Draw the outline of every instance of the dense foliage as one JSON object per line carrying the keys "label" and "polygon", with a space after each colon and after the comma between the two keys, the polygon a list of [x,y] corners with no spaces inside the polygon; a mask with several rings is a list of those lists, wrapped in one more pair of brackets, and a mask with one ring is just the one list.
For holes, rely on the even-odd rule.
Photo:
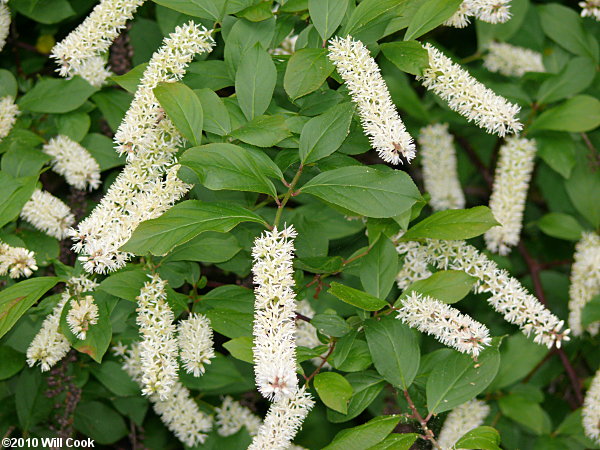
{"label": "dense foliage", "polygon": [[[520,0],[494,2],[447,0],[205,0],[103,1],[108,11],[91,29],[87,43],[71,32],[91,13],[95,0],[11,0],[0,5],[10,11],[0,65],[0,437],[91,437],[97,445],[155,449],[196,447],[233,450],[251,448],[285,448],[285,438],[309,449],[406,449],[411,448],[600,449],[600,378],[582,413],[584,399],[600,363],[598,332],[600,317],[600,62],[598,7],[584,2],[586,18],[578,5]],[[270,406],[276,433],[303,424],[297,435],[265,438],[259,430]],[[111,49],[88,60],[84,51],[96,45]],[[118,16],[133,17],[121,31]]]}

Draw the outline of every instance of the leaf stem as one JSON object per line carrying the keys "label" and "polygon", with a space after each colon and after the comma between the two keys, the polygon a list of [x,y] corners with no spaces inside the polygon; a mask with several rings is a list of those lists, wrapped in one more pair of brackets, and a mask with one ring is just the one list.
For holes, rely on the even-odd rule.
{"label": "leaf stem", "polygon": [[273,227],[274,228],[278,226],[282,215],[283,209],[289,200],[292,195],[296,185],[302,173],[304,167],[303,164],[300,164],[299,168],[291,182],[289,184],[288,190],[281,201],[278,206],[277,212],[274,220]]}
{"label": "leaf stem", "polygon": [[435,438],[433,432],[427,427],[427,422],[431,416],[431,414],[425,419],[421,416],[414,404],[411,397],[407,390],[403,390],[404,396],[412,412],[413,417],[419,422],[425,434],[427,440],[431,442],[433,447],[437,449],[442,450],[442,447],[438,443]]}

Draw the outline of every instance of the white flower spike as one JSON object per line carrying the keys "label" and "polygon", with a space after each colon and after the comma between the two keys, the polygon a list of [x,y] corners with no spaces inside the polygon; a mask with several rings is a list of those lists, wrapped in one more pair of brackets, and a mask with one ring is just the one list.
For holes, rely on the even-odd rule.
{"label": "white flower spike", "polygon": [[74,224],[75,218],[68,206],[59,199],[48,192],[36,189],[31,198],[24,206],[20,214],[22,218],[34,226],[34,227],[59,240],[67,237],[69,228]]}
{"label": "white flower spike", "polygon": [[253,352],[256,381],[259,390],[264,397],[276,401],[293,396],[299,384],[296,375],[295,310],[296,306],[293,275],[293,261],[294,249],[293,240],[296,236],[295,229],[291,226],[280,231],[276,228],[265,233],[255,240],[252,252],[254,262],[252,270],[254,277],[255,291],[254,342]]}
{"label": "white flower spike", "polygon": [[433,209],[437,211],[449,209],[460,209],[465,207],[465,199],[457,174],[456,154],[452,136],[448,131],[448,124],[433,124],[425,127],[420,130],[418,141],[422,157],[423,179],[426,191],[431,195],[430,203]]}
{"label": "white flower spike", "polygon": [[99,312],[97,306],[94,301],[94,299],[90,294],[81,299],[71,300],[70,304],[71,308],[68,313],[66,319],[72,333],[80,340],[85,340],[88,332],[91,326],[97,324]]}
{"label": "white flower spike", "polygon": [[484,402],[480,400],[473,399],[455,408],[449,413],[444,422],[442,429],[439,434],[438,443],[444,450],[453,450],[456,443],[464,434],[482,425],[490,411],[490,407]]}
{"label": "white flower spike", "polygon": [[0,99],[0,141],[9,134],[12,128],[16,121],[17,117],[20,113],[18,106],[16,105],[12,96],[5,96]]}
{"label": "white flower spike", "polygon": [[443,344],[453,348],[462,353],[468,354],[476,358],[485,347],[490,345],[491,341],[487,327],[449,305],[438,300],[412,291],[403,302],[396,317],[411,327],[433,336]]}
{"label": "white flower spike", "polygon": [[493,24],[504,23],[511,19],[510,6],[510,0],[464,0],[461,4],[459,8],[450,19],[443,23],[445,25],[459,28],[463,28],[470,24],[469,16],[474,17],[481,21]]}
{"label": "white flower spike", "polygon": [[0,241],[0,276],[4,276],[8,274],[12,279],[31,276],[34,271],[38,269],[35,258],[35,254],[34,252],[22,247],[13,247],[5,243]]}
{"label": "white flower spike", "polygon": [[188,318],[179,322],[177,330],[177,340],[180,351],[180,356],[185,368],[186,372],[196,377],[201,376],[205,371],[204,365],[210,364],[215,355],[213,347],[213,331],[210,325],[210,320],[205,316],[201,314],[192,313]]}
{"label": "white flower spike", "polygon": [[598,370],[594,376],[584,400],[584,404],[582,410],[582,420],[584,431],[586,436],[598,444],[600,444],[600,370]]}
{"label": "white flower spike", "polygon": [[242,406],[239,402],[235,401],[232,397],[226,395],[221,406],[216,408],[216,415],[217,431],[220,436],[229,436],[238,432],[242,427],[246,428],[250,436],[255,436],[258,432],[259,428],[262,424],[262,420],[246,407]]}
{"label": "white flower spike", "polygon": [[506,256],[515,245],[519,242],[527,195],[534,166],[534,161],[537,148],[534,140],[515,137],[509,137],[500,149],[498,162],[495,172],[493,188],[489,203],[490,208],[495,218],[502,225],[493,227],[484,234],[488,250]]}
{"label": "white flower spike", "polygon": [[517,117],[520,110],[519,106],[511,103],[502,97],[497,95],[474,78],[465,70],[427,42],[424,46],[429,54],[429,67],[423,71],[423,75],[417,77],[427,89],[432,91],[448,103],[449,107],[491,134],[496,134],[502,137],[511,133],[517,133],[523,128]]}
{"label": "white flower spike", "polygon": [[345,38],[336,37],[329,42],[329,58],[336,67],[337,71],[344,80],[353,100],[357,105],[360,118],[365,132],[369,137],[371,144],[377,151],[379,155],[384,161],[394,164],[402,162],[401,156],[409,162],[415,157],[415,146],[412,138],[406,129],[392,101],[385,82],[380,73],[379,67],[363,43],[349,36]]}
{"label": "white flower spike", "polygon": [[492,72],[497,72],[507,76],[521,77],[528,72],[546,72],[542,60],[542,55],[538,52],[526,48],[514,46],[510,44],[497,42],[491,42],[488,47],[488,53],[485,55],[483,64],[485,68]]}
{"label": "white flower spike", "polygon": [[582,9],[581,14],[582,17],[589,17],[596,20],[596,21],[600,21],[600,0],[586,0],[578,3]]}
{"label": "white flower spike", "polygon": [[0,3],[0,52],[4,47],[5,43],[9,33],[11,21],[11,16],[10,11],[7,5],[7,0],[1,0]]}
{"label": "white flower spike", "polygon": [[83,190],[89,188],[90,191],[100,186],[100,169],[99,165],[89,152],[89,151],[79,144],[63,134],[52,138],[43,147],[44,152],[53,158],[52,163],[52,167],[55,172],[65,177],[66,182],[78,189]]}
{"label": "white flower spike", "polygon": [[[581,321],[582,310],[591,299],[600,293],[600,236],[593,232],[584,232],[580,240],[575,246],[574,262],[571,269],[571,274],[569,294],[569,326],[572,330],[575,336],[580,336],[584,330]],[[600,329],[600,323],[592,323],[587,329],[592,335],[596,335]]]}

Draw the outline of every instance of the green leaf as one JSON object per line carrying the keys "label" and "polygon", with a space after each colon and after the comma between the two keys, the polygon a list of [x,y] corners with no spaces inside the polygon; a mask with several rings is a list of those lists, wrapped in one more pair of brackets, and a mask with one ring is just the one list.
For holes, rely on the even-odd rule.
{"label": "green leaf", "polygon": [[583,229],[577,220],[572,216],[562,213],[548,213],[541,218],[538,223],[539,228],[547,235],[561,239],[576,241],[580,240]]}
{"label": "green leaf", "polygon": [[40,150],[35,148],[25,147],[27,148],[13,148],[6,152],[2,158],[1,163],[1,170],[6,173],[9,173],[13,176],[18,178],[23,177],[31,177],[36,179],[42,167],[52,159],[52,158],[44,153]]}
{"label": "green leaf", "polygon": [[67,0],[46,0],[42,1],[36,0],[19,0],[11,4],[11,8],[13,8],[20,13],[29,18],[37,22],[44,24],[52,24],[60,22],[68,17],[73,16],[75,12]]}
{"label": "green leaf", "polygon": [[332,170],[319,174],[301,188],[301,192],[310,194],[320,198],[325,201],[361,215],[378,218],[395,217],[410,208],[421,197],[418,190],[407,173],[400,171],[386,171],[364,166],[351,166]]}
{"label": "green leaf", "polygon": [[253,47],[249,48],[242,57],[236,74],[235,83],[235,90],[237,95],[238,103],[246,118],[249,120],[261,115],[265,112],[271,101],[277,78],[277,72],[271,57],[262,47],[260,43],[256,43]]}
{"label": "green leaf", "polygon": [[138,85],[148,65],[147,63],[143,63],[136,66],[123,75],[119,75],[111,76],[110,79],[114,81],[130,93],[134,95],[137,90]]}
{"label": "green leaf", "polygon": [[246,313],[225,309],[211,309],[204,313],[209,320],[214,331],[227,337],[233,339],[241,337],[251,337],[252,335],[254,314],[250,313]]}
{"label": "green leaf", "polygon": [[223,347],[228,350],[231,355],[235,358],[248,363],[254,364],[253,350],[253,338],[249,336],[243,336],[232,339],[229,341],[224,343]]}
{"label": "green leaf", "polygon": [[428,0],[421,4],[421,5],[411,19],[407,30],[404,37],[405,42],[417,38],[437,27],[451,17],[461,4],[463,0]]}
{"label": "green leaf", "polygon": [[400,415],[392,415],[388,416],[379,416],[362,425],[340,431],[334,438],[330,444],[323,448],[323,450],[363,450],[377,444],[385,439],[394,429],[401,419]]}
{"label": "green leaf", "polygon": [[203,127],[205,131],[222,136],[229,134],[231,131],[231,123],[229,114],[222,100],[212,89],[205,88],[203,89],[194,90],[194,91],[200,100],[204,114],[204,122]]}
{"label": "green leaf", "polygon": [[3,170],[0,174],[0,228],[15,219],[19,214],[23,206],[31,197],[35,189],[37,181],[37,176],[14,178]]}
{"label": "green leaf", "polygon": [[576,162],[576,147],[574,141],[568,133],[554,132],[547,131],[535,136],[538,149],[537,154],[540,158],[554,170],[559,173],[565,178],[568,179]]}
{"label": "green leaf", "polygon": [[478,361],[474,361],[469,355],[454,352],[433,369],[427,380],[426,388],[427,406],[430,413],[436,414],[450,410],[474,398],[489,385],[497,374],[500,362],[500,357],[498,349],[499,344],[495,343],[483,351],[479,356]]}
{"label": "green leaf", "polygon": [[591,57],[594,61],[598,62],[598,44],[596,39],[584,30],[581,17],[572,9],[556,3],[537,6],[539,14],[542,28],[547,36],[562,47],[577,55]]}
{"label": "green leaf", "polygon": [[355,109],[351,103],[342,103],[333,107],[323,114],[309,120],[302,129],[300,137],[300,157],[303,164],[311,163],[330,155],[336,151],[341,146],[349,132],[351,120]]}
{"label": "green leaf", "polygon": [[503,415],[522,425],[536,434],[540,435],[550,433],[552,425],[550,418],[547,413],[543,410],[539,404],[534,402],[528,397],[524,395],[516,393],[512,393],[502,397],[498,400],[498,404]]}
{"label": "green leaf", "polygon": [[92,86],[87,81],[77,76],[69,80],[54,78],[40,80],[37,84],[21,98],[18,103],[19,107],[23,110],[32,112],[49,113],[64,113],[75,110],[79,107],[93,94],[99,90]]}
{"label": "green leaf", "polygon": [[537,95],[538,102],[543,104],[553,102],[581,92],[589,87],[593,80],[595,75],[595,64],[589,57],[576,57],[569,61],[559,74],[554,75],[544,81],[541,85]]}
{"label": "green leaf", "polygon": [[500,450],[499,443],[500,445],[500,436],[497,430],[488,426],[480,426],[466,433],[456,442],[455,447],[458,448],[475,448],[485,450]]}
{"label": "green leaf", "polygon": [[15,391],[15,403],[18,420],[23,430],[27,431],[46,418],[52,410],[53,402],[44,395],[46,388],[39,368],[27,368],[20,375]]}
{"label": "green leaf", "polygon": [[309,13],[312,21],[324,42],[329,39],[341,23],[345,15],[348,4],[348,1],[330,0],[309,0],[308,5]]}
{"label": "green leaf", "polygon": [[327,57],[327,49],[319,49],[307,48],[296,51],[288,61],[283,84],[284,88],[290,99],[295,100],[317,90],[325,81],[333,71],[334,67]]}
{"label": "green leaf", "polygon": [[343,258],[336,256],[331,257],[321,256],[313,257],[296,258],[294,261],[294,267],[313,273],[336,273],[342,270],[343,266]]}
{"label": "green leaf", "polygon": [[224,9],[225,3],[221,0],[153,0],[156,4],[164,6],[174,10],[191,16],[198,17],[215,21],[220,22],[225,11]]}
{"label": "green leaf", "polygon": [[18,89],[17,81],[14,76],[11,72],[5,69],[0,69],[0,98],[7,96],[13,96],[13,100],[17,95]]}
{"label": "green leaf", "polygon": [[339,35],[344,36],[350,35],[354,38],[367,43],[376,41],[385,34],[385,30],[393,18],[404,14],[408,3],[404,0],[362,0],[354,10]]}
{"label": "green leaf", "polygon": [[171,83],[160,83],[153,91],[160,104],[168,116],[184,138],[185,138],[194,146],[200,145],[202,137],[203,115],[203,110],[199,99],[190,88],[182,83],[173,82]]}
{"label": "green leaf", "polygon": [[90,128],[91,120],[88,114],[76,111],[66,114],[55,116],[55,123],[57,128],[58,134],[66,135],[76,142],[80,142],[85,136]]}
{"label": "green leaf", "polygon": [[132,95],[121,90],[111,89],[113,90],[104,90],[93,95],[91,99],[97,106],[112,130],[116,131],[123,119],[130,105],[132,99]]}
{"label": "green leaf", "polygon": [[181,203],[172,208],[159,218],[143,222],[134,232],[132,237],[121,249],[140,255],[145,255],[150,253],[156,255],[165,255],[176,246],[189,241],[200,234],[209,231],[215,231],[224,233],[230,230],[240,223],[248,221],[264,224],[264,220],[252,212],[235,204],[205,203],[195,200],[189,200]]}
{"label": "green leaf", "polygon": [[237,239],[231,234],[227,234],[215,232],[206,232],[189,241],[174,248],[163,261],[195,261],[207,263],[221,263],[229,260],[242,249]]}
{"label": "green leaf", "polygon": [[335,423],[339,423],[348,421],[356,417],[360,414],[372,403],[382,390],[385,384],[383,379],[379,375],[372,371],[363,371],[356,373],[350,373],[345,377],[352,387],[354,392],[348,405],[348,414],[342,414],[331,410],[327,410],[327,417],[330,422]]}
{"label": "green leaf", "polygon": [[86,436],[90,437],[97,443],[106,445],[114,443],[128,434],[128,430],[122,417],[113,409],[103,403],[96,401],[83,402],[78,404],[74,414],[74,420],[73,424],[74,428]]}
{"label": "green leaf", "polygon": [[600,125],[600,101],[592,96],[586,95],[578,95],[569,99],[557,106],[543,112],[531,125],[530,130],[552,130],[572,132],[584,132],[592,130],[596,128]]}
{"label": "green leaf", "polygon": [[419,280],[413,283],[405,290],[405,294],[415,291],[423,295],[428,296],[448,304],[456,303],[465,297],[470,291],[477,279],[467,274],[463,271],[455,270],[443,270],[435,273],[429,277],[423,280]]}
{"label": "green leaf", "polygon": [[122,367],[121,364],[114,361],[106,361],[102,363],[103,364],[91,366],[91,372],[105,387],[118,396],[138,396],[140,393],[140,388],[138,384],[132,380]]}
{"label": "green leaf", "polygon": [[478,206],[468,209],[461,209],[440,211],[435,213],[413,226],[403,235],[401,240],[406,241],[424,238],[452,240],[456,240],[467,239],[481,235],[494,226],[500,225],[495,219],[490,209],[485,206]]}
{"label": "green leaf", "polygon": [[103,135],[95,133],[90,133],[82,140],[81,145],[85,147],[90,153],[94,159],[98,162],[101,171],[103,171],[126,164],[125,156],[119,156],[113,147],[113,143],[111,139]]}
{"label": "green leaf", "polygon": [[13,285],[0,291],[0,337],[4,336],[13,326],[22,315],[43,295],[61,280],[56,277],[39,277],[19,282]]}
{"label": "green leaf", "polygon": [[423,70],[429,66],[429,57],[427,51],[419,41],[405,41],[403,42],[395,42],[382,44],[381,49],[386,58],[403,71],[415,75],[422,75]]}
{"label": "green leaf", "polygon": [[327,292],[332,295],[347,303],[367,311],[377,311],[389,305],[387,302],[376,297],[356,289],[335,282],[331,282],[330,287]]}
{"label": "green leaf", "polygon": [[368,448],[368,450],[410,450],[416,440],[420,436],[416,433],[404,433],[400,434],[396,433],[393,433],[379,443],[373,446]]}
{"label": "green leaf", "polygon": [[283,175],[277,165],[265,154],[259,151],[254,151],[230,144],[222,143],[215,143],[189,149],[182,155],[180,160],[181,164],[190,168],[197,174],[202,184],[210,190],[236,190],[265,193],[273,196],[277,195],[274,184],[266,177],[282,179]]}
{"label": "green leaf", "polygon": [[4,380],[9,378],[18,373],[25,365],[25,356],[17,351],[10,347],[5,345],[0,345],[0,360],[2,363],[0,366],[0,380]]}
{"label": "green leaf", "polygon": [[321,372],[315,376],[314,381],[315,388],[322,402],[328,407],[343,414],[346,414],[349,401],[353,393],[352,385],[341,375],[334,372]]}
{"label": "green leaf", "polygon": [[381,299],[385,299],[394,284],[395,278],[398,273],[398,254],[393,243],[386,236],[380,235],[379,239],[370,249],[367,255],[362,258],[360,269],[360,277],[363,288],[368,293]]}
{"label": "green leaf", "polygon": [[283,115],[261,115],[253,119],[241,127],[233,131],[230,135],[234,138],[255,146],[262,147],[271,147],[283,140],[291,135]]}
{"label": "green leaf", "polygon": [[578,151],[576,154],[576,164],[569,179],[565,181],[565,187],[569,198],[579,213],[595,228],[600,227],[600,204],[597,200],[600,196],[600,179],[596,170],[591,167],[589,161],[584,152]]}
{"label": "green leaf", "polygon": [[581,323],[582,327],[586,328],[593,323],[600,321],[600,295],[596,295],[586,304],[582,310],[581,317]]}
{"label": "green leaf", "polygon": [[335,337],[341,337],[347,334],[351,329],[346,321],[338,315],[325,313],[326,314],[317,314],[313,316],[311,323],[320,333]]}
{"label": "green leaf", "polygon": [[378,372],[391,384],[402,389],[407,389],[412,383],[418,371],[420,360],[420,351],[416,337],[413,331],[399,320],[389,316],[378,319],[370,319],[364,323],[364,327],[368,345],[375,366]]}
{"label": "green leaf", "polygon": [[[230,86],[234,86],[234,81],[230,76],[226,63],[221,60],[208,60],[204,61],[194,62],[189,65],[185,76],[183,82],[190,87],[194,89],[202,89],[207,88],[215,91]],[[206,114],[209,108],[204,108]]]}
{"label": "green leaf", "polygon": [[149,281],[148,273],[141,269],[136,269],[132,270],[128,270],[112,274],[103,280],[99,285],[97,289],[105,292],[111,295],[131,301],[135,302],[140,293],[140,291],[144,284]]}

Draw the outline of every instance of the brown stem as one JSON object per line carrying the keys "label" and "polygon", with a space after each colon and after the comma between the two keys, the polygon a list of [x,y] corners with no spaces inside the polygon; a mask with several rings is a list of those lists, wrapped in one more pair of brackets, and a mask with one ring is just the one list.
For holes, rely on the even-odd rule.
{"label": "brown stem", "polygon": [[305,384],[307,387],[310,382],[321,370],[334,350],[335,349],[336,341],[332,341],[332,342],[329,349],[327,353],[323,358],[322,356],[322,361],[318,367],[315,370],[309,377],[305,379]]}
{"label": "brown stem", "polygon": [[468,156],[471,161],[477,168],[482,175],[487,185],[491,189],[493,185],[493,177],[487,167],[483,163],[479,157],[479,156],[464,137],[455,135],[455,139],[459,144],[466,152]]}
{"label": "brown stem", "polygon": [[295,313],[297,321],[298,320],[302,320],[310,323],[311,320],[312,319],[304,315],[297,312]]}
{"label": "brown stem", "polygon": [[431,416],[431,414],[427,416],[428,418],[424,420],[420,414],[414,404],[407,390],[403,390],[404,396],[412,412],[413,417],[419,422],[425,434],[426,439],[432,443],[433,447],[437,449],[442,450],[442,448],[435,439],[433,432],[427,427],[427,422]]}

